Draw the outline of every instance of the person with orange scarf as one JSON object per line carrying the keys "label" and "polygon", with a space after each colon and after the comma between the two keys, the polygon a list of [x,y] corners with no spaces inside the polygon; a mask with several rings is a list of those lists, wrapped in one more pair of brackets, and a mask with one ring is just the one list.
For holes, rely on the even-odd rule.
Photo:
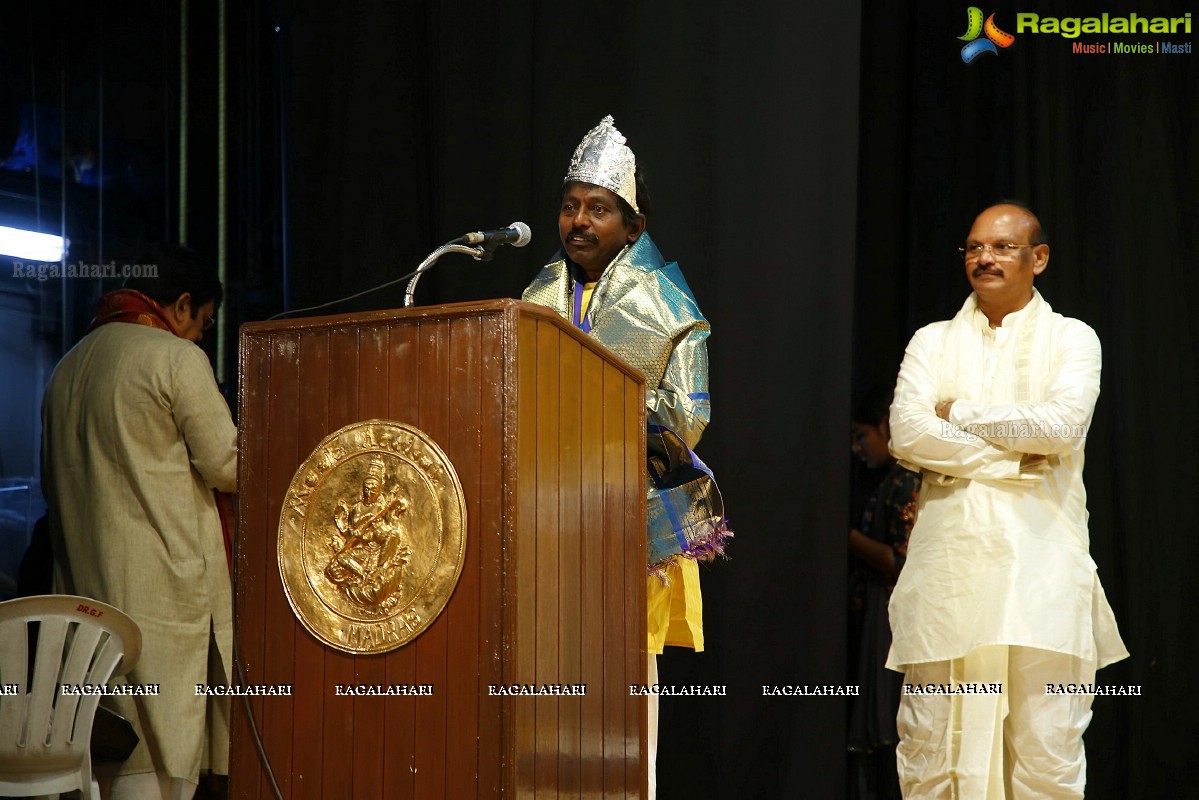
{"label": "person with orange scarf", "polygon": [[138,623],[144,639],[140,661],[124,680],[131,685],[159,685],[158,696],[112,697],[114,710],[132,722],[141,740],[112,783],[111,798],[191,798],[201,772],[228,773],[228,703],[196,694],[196,684],[229,685],[232,660],[232,599],[229,569],[214,490],[233,492],[237,475],[236,430],[205,353],[195,345],[212,322],[223,291],[214,267],[191,250],[165,245],[153,249],[145,262],[157,268],[156,277],[131,279],[123,289],[103,296],[88,334],[62,358],[51,379],[43,403],[42,481],[48,506],[57,590],[93,597],[122,609]]}

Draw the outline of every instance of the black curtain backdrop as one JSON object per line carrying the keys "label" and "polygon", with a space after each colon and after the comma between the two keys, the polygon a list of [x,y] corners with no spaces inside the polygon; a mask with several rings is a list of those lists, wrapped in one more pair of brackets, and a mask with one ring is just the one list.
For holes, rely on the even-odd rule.
{"label": "black curtain backdrop", "polygon": [[[893,382],[904,346],[916,327],[954,314],[969,290],[956,250],[977,211],[998,197],[1021,197],[1039,213],[1052,243],[1051,263],[1037,284],[1052,306],[1095,327],[1105,348],[1104,383],[1087,449],[1092,553],[1133,657],[1100,673],[1101,683],[1141,685],[1140,697],[1099,698],[1088,734],[1089,799],[1199,798],[1195,685],[1197,525],[1186,513],[1197,483],[1196,231],[1199,226],[1199,62],[1196,55],[1074,54],[1067,38],[1018,32],[1014,16],[1176,16],[1199,9],[1182,1],[1037,0],[980,7],[1017,38],[1011,48],[964,65],[960,56],[968,3],[921,0],[605,3],[250,0],[228,4],[230,283],[224,313],[237,324],[355,293],[410,271],[434,247],[469,230],[527,221],[535,235],[526,249],[502,248],[490,264],[447,255],[417,290],[420,304],[517,295],[557,246],[555,220],[559,185],[575,143],[606,114],[612,114],[649,175],[654,204],[649,229],[667,257],[679,261],[714,329],[710,344],[714,418],[698,451],[716,471],[737,536],[728,562],[703,567],[707,652],[670,651],[660,662],[663,684],[727,684],[727,698],[663,699],[659,769],[661,797],[841,799],[845,790],[845,704],[842,699],[764,697],[762,685],[844,683],[848,415],[852,390]],[[69,186],[75,259],[107,261],[116,239],[173,234],[178,224],[179,3],[58,1],[23,6],[0,29],[0,64],[11,97],[64,108],[70,131],[95,146],[113,136],[140,152],[153,179],[144,194]],[[190,2],[190,245],[216,254],[217,4]],[[79,281],[63,296],[41,288],[67,332],[84,330],[99,286]],[[403,284],[320,313],[399,306]],[[1171,35],[1082,36],[1080,42],[1194,42],[1194,32]],[[30,176],[12,173],[0,188],[32,194]],[[14,278],[5,291],[34,291]]]}
{"label": "black curtain backdrop", "polygon": [[[726,699],[664,699],[659,767],[661,797],[840,798],[845,794],[844,701],[832,698],[764,698],[762,685],[844,683],[848,410],[852,389],[893,382],[903,347],[917,326],[952,315],[969,291],[956,250],[977,211],[997,197],[1022,197],[1039,212],[1052,242],[1052,263],[1038,285],[1055,309],[1091,323],[1105,344],[1105,381],[1087,451],[1093,553],[1133,658],[1099,674],[1102,682],[1143,685],[1142,697],[1098,699],[1091,729],[1089,798],[1191,798],[1186,767],[1198,761],[1189,673],[1196,619],[1187,591],[1197,531],[1178,510],[1194,484],[1196,357],[1191,347],[1196,257],[1196,56],[1079,55],[1059,36],[1018,35],[1013,47],[965,65],[959,57],[966,5],[899,0],[858,4],[673,2],[626,4],[345,3],[262,0],[237,11],[239,139],[235,163],[249,191],[235,243],[247,265],[246,288],[268,314],[280,309],[281,285],[293,310],[352,293],[408,272],[434,247],[467,231],[526,220],[535,234],[526,250],[501,249],[489,265],[449,255],[420,284],[420,304],[517,295],[557,246],[555,214],[559,184],[574,144],[610,112],[649,174],[654,203],[649,229],[667,257],[679,261],[710,321],[714,418],[699,452],[716,470],[736,532],[731,561],[703,569],[707,652],[670,651],[661,661],[661,682],[726,684]],[[1105,2],[984,8],[1013,34],[1015,12],[1083,16],[1134,10]],[[399,306],[403,284],[327,311]],[[1142,17],[1182,13],[1163,4],[1135,9]]]}
{"label": "black curtain backdrop", "polygon": [[[1142,685],[1140,698],[1097,698],[1088,734],[1088,798],[1199,798],[1192,769],[1199,761],[1193,679],[1195,522],[1183,512],[1199,476],[1188,446],[1196,440],[1196,287],[1199,167],[1195,137],[1199,121],[1199,63],[1194,55],[1074,54],[1069,38],[1019,33],[1010,49],[963,64],[957,38],[966,31],[966,6],[916,0],[868,3],[862,26],[862,113],[855,304],[855,383],[892,383],[906,342],[917,327],[954,314],[970,291],[957,250],[978,211],[998,198],[1022,198],[1039,214],[1051,242],[1051,263],[1036,285],[1056,311],[1084,320],[1096,330],[1104,347],[1102,390],[1088,440],[1086,474],[1092,553],[1132,658],[1099,672],[1100,683]],[[1045,2],[985,7],[1004,31],[1016,34],[1015,12],[1036,12],[1043,16],[1178,16],[1195,9],[1192,3]],[[1194,35],[1080,36],[1076,41],[1194,42]]]}
{"label": "black curtain backdrop", "polygon": [[[418,303],[517,296],[557,247],[556,212],[561,181],[575,144],[606,114],[612,114],[648,174],[653,200],[649,229],[667,258],[679,261],[714,329],[710,347],[714,416],[699,452],[716,471],[737,536],[730,561],[704,568],[706,653],[672,652],[661,664],[662,683],[727,684],[727,699],[664,699],[659,766],[661,797],[840,797],[844,786],[843,698],[764,698],[763,684],[844,684],[845,458],[850,379],[856,193],[859,13],[855,5],[752,3],[736,7],[710,1],[622,4],[365,3],[295,2],[272,8],[285,75],[288,276],[293,308],[327,301],[410,271],[434,247],[466,231],[526,220],[535,234],[525,251],[503,248],[489,265],[447,255],[417,289]],[[403,284],[333,310],[400,305]]]}

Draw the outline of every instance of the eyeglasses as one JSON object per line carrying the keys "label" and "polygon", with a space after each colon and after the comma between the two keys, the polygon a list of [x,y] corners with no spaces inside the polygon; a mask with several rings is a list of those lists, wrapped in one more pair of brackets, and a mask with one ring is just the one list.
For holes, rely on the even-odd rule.
{"label": "eyeglasses", "polygon": [[203,330],[206,331],[213,327],[215,320],[215,316],[208,316],[204,319],[203,326]]}
{"label": "eyeglasses", "polygon": [[957,248],[966,261],[973,261],[979,259],[984,251],[990,252],[996,260],[1010,260],[1016,258],[1021,250],[1027,248],[1035,248],[1039,244],[1027,244],[999,243],[994,245],[982,244],[976,244]]}

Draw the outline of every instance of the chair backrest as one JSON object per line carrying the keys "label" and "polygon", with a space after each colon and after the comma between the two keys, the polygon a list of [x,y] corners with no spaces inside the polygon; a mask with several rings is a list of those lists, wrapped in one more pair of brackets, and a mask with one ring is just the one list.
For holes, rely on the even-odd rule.
{"label": "chair backrest", "polygon": [[[69,770],[87,757],[92,723],[102,690],[89,688],[105,686],[111,677],[128,673],[140,657],[141,633],[134,621],[114,607],[89,598],[66,595],[49,595],[15,599],[0,603],[0,781],[17,775]],[[37,622],[36,653],[31,665],[29,658],[31,623]]]}

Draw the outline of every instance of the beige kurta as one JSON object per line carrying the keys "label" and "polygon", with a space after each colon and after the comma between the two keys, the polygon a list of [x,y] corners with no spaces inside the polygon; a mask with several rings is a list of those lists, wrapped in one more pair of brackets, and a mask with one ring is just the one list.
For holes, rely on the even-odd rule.
{"label": "beige kurta", "polygon": [[[63,591],[94,597],[122,609],[138,623],[144,639],[140,661],[126,679],[129,684],[160,684],[160,696],[115,699],[114,708],[137,725],[142,742],[121,771],[128,773],[157,771],[195,782],[204,755],[207,698],[195,695],[196,684],[229,683],[232,637],[231,583],[212,489],[234,491],[236,482],[236,431],[204,352],[191,342],[156,328],[120,322],[104,325],[88,335],[63,358],[52,376],[43,405],[43,481],[56,551],[56,577]],[[227,773],[227,728],[222,723],[212,732],[212,770]],[[209,646],[215,637],[225,674],[209,676]]]}
{"label": "beige kurta", "polygon": [[[1015,645],[1072,655],[1101,667],[1128,656],[1089,553],[1088,516],[1082,476],[1086,435],[1099,391],[1101,352],[1098,337],[1085,323],[1054,313],[1038,293],[1022,310],[1005,316],[1001,327],[992,329],[972,295],[953,321],[935,323],[917,331],[906,351],[890,412],[891,452],[925,474],[905,565],[889,602],[893,641],[887,667],[902,670],[906,665],[956,659],[986,645]],[[1043,467],[1024,471],[1021,466],[1024,453],[1045,456]],[[935,404],[953,399],[949,422],[935,416]]]}

